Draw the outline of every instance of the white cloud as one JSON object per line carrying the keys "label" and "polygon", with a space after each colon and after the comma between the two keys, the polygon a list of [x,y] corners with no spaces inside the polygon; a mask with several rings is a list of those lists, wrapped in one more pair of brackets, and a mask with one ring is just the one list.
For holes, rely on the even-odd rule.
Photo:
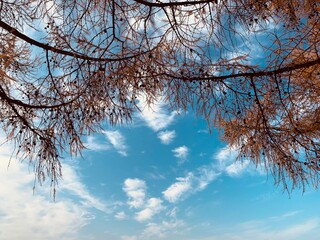
{"label": "white cloud", "polygon": [[110,213],[110,211],[105,203],[91,194],[89,192],[87,188],[81,181],[78,174],[76,172],[71,166],[64,164],[62,165],[63,179],[59,184],[58,195],[60,190],[65,190],[81,199],[83,205],[89,208],[95,208],[101,211],[106,213]]}
{"label": "white cloud", "polygon": [[157,172],[148,172],[147,175],[148,177],[154,180],[162,180],[167,178],[163,175]]}
{"label": "white cloud", "polygon": [[201,133],[208,134],[210,133],[208,129],[200,129],[202,130],[198,130],[197,133]]}
{"label": "white cloud", "polygon": [[[283,223],[278,222],[275,224],[274,222],[266,220],[253,220],[245,222],[238,224],[233,224],[232,228],[228,228],[228,232],[225,228],[216,228],[214,233],[212,230],[212,224],[204,225],[203,232],[209,231],[210,232],[206,237],[204,233],[203,236],[196,239],[201,240],[244,240],[242,239],[250,240],[254,240],[258,239],[265,240],[299,240],[303,239],[314,240],[318,240],[319,238],[318,234],[320,230],[320,218],[311,218],[302,220],[299,218],[293,217],[288,222],[288,219],[284,219]],[[191,237],[184,236],[184,240],[192,240],[195,238]]]}
{"label": "white cloud", "polygon": [[159,132],[158,137],[161,141],[162,143],[167,145],[171,143],[176,136],[176,132],[173,130],[171,131],[163,131]]}
{"label": "white cloud", "polygon": [[287,227],[287,228],[277,232],[274,236],[278,236],[274,239],[300,239],[304,238],[305,234],[310,233],[310,231],[318,229],[319,231],[320,222],[318,218],[313,218],[315,219],[310,219],[304,222],[298,223],[292,226]]}
{"label": "white cloud", "polygon": [[168,211],[167,211],[166,215],[172,218],[176,218],[178,210],[178,209],[176,206],[174,207]]}
{"label": "white cloud", "polygon": [[282,221],[292,217],[294,217],[301,213],[303,211],[292,211],[285,213],[281,215],[277,216],[270,217],[269,219],[273,221]]}
{"label": "white cloud", "polygon": [[127,218],[126,214],[124,214],[126,213],[122,211],[120,212],[119,212],[115,214],[115,218],[119,220],[123,220]]}
{"label": "white cloud", "polygon": [[[19,162],[13,158],[8,169],[9,156],[13,149],[7,146],[0,146],[0,187],[1,191],[0,206],[0,238],[9,240],[24,239],[78,239],[80,230],[91,221],[93,217],[84,204],[75,202],[58,196],[55,203],[49,196],[48,191],[44,194],[39,192],[39,189],[46,191],[46,186],[39,188],[33,196],[32,191],[34,179],[34,174],[28,170],[27,164]],[[63,180],[59,183],[62,184]]]}
{"label": "white cloud", "polygon": [[172,124],[175,118],[178,113],[177,111],[174,111],[170,113],[164,109],[166,105],[166,103],[161,99],[160,98],[156,100],[153,104],[147,105],[147,101],[145,96],[140,96],[138,106],[141,111],[140,110],[139,118],[143,120],[152,130],[157,131],[161,130],[167,127],[171,124]]}
{"label": "white cloud", "polygon": [[194,173],[191,172],[187,173],[185,177],[177,178],[176,179],[177,181],[171,185],[164,191],[161,193],[163,193],[163,197],[168,201],[172,203],[175,203],[179,201],[184,199],[190,195],[194,193],[205,189],[207,185],[215,179],[220,174],[216,172],[215,172],[212,166],[204,166],[199,168],[198,168],[196,172]]}
{"label": "white cloud", "polygon": [[160,212],[164,209],[164,206],[162,204],[163,201],[161,199],[157,198],[149,198],[144,209],[136,213],[136,217],[135,218],[136,220],[141,222],[143,221],[150,220],[154,215],[159,213]]}
{"label": "white cloud", "polygon": [[162,205],[163,201],[159,198],[150,198],[146,199],[146,186],[145,181],[136,178],[134,179],[127,178],[124,182],[123,190],[125,191],[129,199],[127,202],[130,208],[138,209],[140,210],[135,213],[135,220],[142,222],[149,220],[155,215],[161,212],[161,211],[166,208]]}
{"label": "white cloud", "polygon": [[164,198],[170,202],[177,202],[183,195],[192,190],[192,180],[193,176],[192,173],[188,173],[188,174],[186,177],[182,178],[176,178],[177,182],[174,183],[167,188],[163,193]]}
{"label": "white cloud", "polygon": [[129,198],[129,199],[127,202],[127,203],[130,207],[131,208],[141,208],[144,204],[145,199],[146,195],[146,185],[144,181],[136,178],[134,179],[129,178],[125,180],[124,183],[123,189]]}
{"label": "white cloud", "polygon": [[121,240],[138,240],[138,237],[136,236],[131,236],[123,235],[125,236],[121,236]]}
{"label": "white cloud", "polygon": [[181,162],[179,163],[183,163],[186,159],[189,153],[189,151],[188,147],[184,146],[179,146],[181,147],[178,147],[172,150],[172,153],[173,151],[175,157],[179,158]]}
{"label": "white cloud", "polygon": [[127,156],[127,147],[125,143],[125,139],[124,137],[119,131],[115,130],[116,131],[102,131],[105,135],[114,148],[116,149],[119,154],[123,156]]}
{"label": "white cloud", "polygon": [[197,184],[195,190],[197,191],[201,191],[205,189],[209,183],[210,183],[217,178],[220,174],[213,169],[213,166],[202,166],[197,169],[197,177],[196,175]]}
{"label": "white cloud", "polygon": [[237,160],[237,157],[239,153],[238,149],[235,147],[225,146],[227,147],[222,148],[214,155],[214,159],[218,160],[218,170],[221,172],[225,172],[228,176],[233,177],[239,177],[247,173],[250,174],[258,174],[262,175],[266,173],[265,172],[263,168],[263,166],[256,166],[252,164],[251,164],[250,160],[246,159],[242,160]]}
{"label": "white cloud", "polygon": [[217,154],[215,155],[215,159],[219,161],[220,163],[224,165],[226,161],[227,162],[234,161],[236,158],[238,153],[236,148],[234,147],[227,146],[219,150]]}
{"label": "white cloud", "polygon": [[[239,239],[249,239],[247,240],[261,239],[284,240],[282,239],[291,240],[307,239],[314,240],[318,239],[317,233],[319,232],[320,228],[320,218],[312,218],[310,219],[306,219],[302,221],[286,224],[283,228],[282,224],[278,222],[279,227],[275,226],[273,222],[269,222],[268,220],[260,220],[245,222],[234,226],[234,230],[228,234],[223,234],[215,239],[224,239],[228,240]],[[287,223],[287,219],[283,221]],[[293,220],[296,217],[292,217]]]}
{"label": "white cloud", "polygon": [[164,238],[165,236],[162,226],[156,223],[149,223],[145,229],[142,234],[144,237],[144,239],[155,239]]}
{"label": "white cloud", "polygon": [[245,160],[241,161],[237,161],[229,165],[225,168],[226,173],[230,176],[235,177],[241,176],[244,172],[248,171],[249,165],[250,165],[250,161],[248,160]]}
{"label": "white cloud", "polygon": [[159,223],[148,223],[141,235],[141,239],[162,239],[166,238],[169,234],[172,236],[175,234],[181,234],[182,230],[182,228],[186,226],[185,222],[181,220],[175,219],[168,221],[163,221]]}
{"label": "white cloud", "polygon": [[87,138],[87,142],[85,143],[84,144],[88,150],[97,151],[102,151],[109,150],[111,146],[106,143],[99,143],[96,139],[96,138],[92,136],[88,136]]}

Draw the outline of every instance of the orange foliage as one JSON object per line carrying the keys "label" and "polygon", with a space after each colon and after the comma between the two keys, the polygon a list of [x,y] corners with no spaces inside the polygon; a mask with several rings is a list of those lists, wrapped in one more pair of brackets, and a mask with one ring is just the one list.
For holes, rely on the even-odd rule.
{"label": "orange foliage", "polygon": [[65,1],[54,0],[38,1],[32,0],[26,1],[18,0],[8,3],[0,2],[0,120],[8,138],[16,142],[17,153],[22,159],[29,158],[34,165],[40,182],[48,175],[54,187],[61,173],[59,156],[64,150],[76,155],[84,148],[81,137],[100,130],[103,120],[112,125],[131,121],[132,112],[139,110],[136,99],[144,95],[150,105],[160,96],[164,96],[173,110],[194,108],[196,113],[205,117],[209,125],[220,129],[224,139],[230,144],[239,148],[239,159],[250,159],[256,164],[263,164],[285,188],[300,186],[311,183],[317,188],[319,175],[320,85],[319,33],[320,29],[319,0],[264,0],[170,1],[124,0],[90,1],[81,0]]}

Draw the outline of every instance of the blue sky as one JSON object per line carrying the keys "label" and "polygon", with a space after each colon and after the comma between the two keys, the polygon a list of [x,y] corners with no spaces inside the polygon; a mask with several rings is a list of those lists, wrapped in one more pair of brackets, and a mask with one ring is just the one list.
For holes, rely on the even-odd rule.
{"label": "blue sky", "polygon": [[36,187],[35,193],[32,192],[34,177],[32,167],[28,167],[27,163],[19,163],[13,158],[9,168],[7,168],[12,149],[10,144],[2,145],[0,151],[0,190],[0,239],[77,239],[140,240],[154,239],[191,240],[289,239],[317,239],[320,231],[320,217],[319,192],[308,187],[303,195],[299,189],[293,191],[290,196],[280,187],[274,186],[273,178],[260,168],[256,169],[247,161],[235,162],[236,151],[220,141],[216,129],[210,135],[205,121],[200,118],[196,120],[194,112],[181,113],[168,111],[167,105],[161,102],[149,108],[141,105],[141,113],[136,113],[132,124],[115,127],[106,126],[103,132],[84,139],[88,149],[83,152],[83,157],[70,158],[67,154],[63,160],[63,178],[59,183],[56,201],[50,199],[50,187],[46,184]]}
{"label": "blue sky", "polygon": [[[172,240],[304,240],[316,240],[320,231],[320,215],[319,192],[311,188],[307,188],[304,194],[301,189],[294,190],[290,195],[280,186],[275,186],[273,179],[261,168],[256,168],[247,161],[235,162],[236,150],[220,141],[218,131],[214,129],[210,135],[205,121],[200,118],[196,120],[194,112],[181,113],[169,110],[166,104],[161,101],[150,108],[140,105],[141,113],[136,113],[131,124],[115,127],[105,126],[102,132],[83,139],[87,148],[80,156],[71,158],[67,153],[63,160],[63,177],[60,181],[55,202],[50,196],[50,187],[48,182],[41,186],[37,185],[33,195],[34,175],[32,167],[26,162],[20,163],[13,157],[8,168],[13,146],[9,144],[0,145],[0,239],[12,240],[29,239],[36,239],[135,240],[161,239]],[[255,60],[263,58],[264,54],[251,38],[244,52],[249,50]],[[0,143],[5,139],[4,134],[0,132]],[[36,34],[28,29],[28,36]]]}

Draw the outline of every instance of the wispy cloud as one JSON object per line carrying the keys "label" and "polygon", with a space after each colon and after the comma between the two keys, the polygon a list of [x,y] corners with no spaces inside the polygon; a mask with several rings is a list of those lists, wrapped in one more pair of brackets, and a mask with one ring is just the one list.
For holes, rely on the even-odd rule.
{"label": "wispy cloud", "polygon": [[214,170],[212,166],[203,166],[199,168],[194,173],[192,172],[187,173],[185,177],[176,178],[177,181],[169,186],[166,190],[162,192],[165,199],[171,203],[175,203],[179,201],[184,199],[190,195],[201,190],[205,189],[208,184],[218,177],[219,173]]}
{"label": "wispy cloud", "polygon": [[167,145],[171,143],[176,136],[176,132],[173,130],[171,131],[162,131],[158,133],[158,137],[162,143]]}
{"label": "wispy cloud", "polygon": [[184,196],[182,195],[184,195],[192,190],[192,180],[193,176],[192,173],[189,173],[186,177],[180,178],[176,178],[177,182],[174,183],[167,188],[163,193],[164,198],[170,202],[176,202]]}
{"label": "wispy cloud", "polygon": [[301,213],[303,211],[289,211],[291,212],[287,212],[281,215],[277,216],[270,217],[269,219],[273,221],[282,221],[289,218],[294,217]]}
{"label": "wispy cloud", "polygon": [[[214,233],[212,230],[212,224],[202,225],[202,231],[204,232],[208,231],[210,233],[194,238],[194,236],[189,237],[185,234],[182,239],[189,240],[239,240],[243,239],[250,240],[262,239],[265,240],[269,239],[276,240],[299,240],[303,239],[314,240],[318,240],[318,234],[320,230],[320,218],[312,218],[302,219],[292,216],[292,219],[283,219],[283,222],[274,224],[270,219],[253,220],[232,225],[232,227],[222,228],[216,227]],[[144,231],[145,235],[143,236],[148,236],[153,239],[160,239],[165,237],[165,229],[161,228],[161,224],[148,224]],[[179,232],[187,230],[186,226],[182,225],[183,229]],[[171,231],[166,234],[171,236],[175,233]]]}
{"label": "wispy cloud", "polygon": [[145,181],[141,180],[137,178],[133,179],[129,178],[127,178],[124,182],[123,190],[127,195],[129,199],[127,202],[127,203],[130,207],[131,208],[139,208],[143,206],[144,204],[145,199],[146,195],[146,186]]}
{"label": "wispy cloud", "polygon": [[127,148],[128,148],[125,142],[125,140],[124,136],[117,130],[113,131],[103,131],[103,133],[106,137],[108,140],[117,151],[120,155],[125,156],[127,156]]}
{"label": "wispy cloud", "polygon": [[121,235],[121,240],[138,240],[138,237],[136,236],[131,236],[123,235],[122,237]]}
{"label": "wispy cloud", "polygon": [[147,174],[148,178],[155,180],[162,180],[167,178],[163,175],[157,172],[148,172]]}
{"label": "wispy cloud", "polygon": [[159,98],[152,104],[148,105],[145,96],[140,96],[138,106],[141,111],[139,115],[138,115],[140,119],[141,119],[145,122],[147,126],[151,128],[152,130],[157,131],[164,129],[174,122],[174,120],[178,113],[177,111],[169,112],[165,109],[166,103],[160,98]]}
{"label": "wispy cloud", "polygon": [[117,212],[114,217],[119,220],[123,220],[127,218],[127,217],[124,211],[120,211],[122,212]]}
{"label": "wispy cloud", "polygon": [[[9,153],[14,149],[2,146],[0,149],[0,187],[2,196],[0,199],[0,238],[9,240],[22,239],[47,239],[51,240],[60,239],[80,239],[79,231],[86,225],[89,224],[93,217],[86,203],[78,202],[64,198],[63,194],[59,191],[56,201],[53,202],[49,195],[47,186],[43,188],[39,188],[33,196],[32,191],[34,178],[34,174],[29,172],[27,165],[16,160],[12,159],[9,169],[7,169],[9,159],[7,153]],[[71,180],[69,177],[70,185],[72,181],[79,181],[79,178],[73,177]],[[83,196],[84,202],[88,202],[89,195]],[[66,169],[65,176],[70,175]],[[59,184],[63,186],[63,179]],[[74,185],[81,185],[81,183],[75,183]],[[9,152],[4,152],[4,150],[10,150]],[[44,189],[44,193],[39,191]]]}
{"label": "wispy cloud", "polygon": [[244,172],[248,171],[249,165],[250,165],[250,161],[248,160],[245,160],[241,161],[237,161],[229,165],[225,168],[225,172],[230,176],[235,177],[241,176]]}
{"label": "wispy cloud", "polygon": [[147,198],[146,196],[147,194],[146,189],[147,189],[145,181],[136,178],[134,179],[127,178],[124,182],[123,190],[125,191],[129,199],[128,199],[127,203],[129,207],[137,210],[139,210],[135,212],[135,220],[142,222],[150,220],[155,215],[159,213],[166,208],[162,203],[164,202],[159,198],[153,198],[155,197]]}
{"label": "wispy cloud", "polygon": [[214,158],[219,161],[220,164],[224,166],[227,161],[228,163],[235,160],[237,156],[238,152],[236,148],[234,147],[227,146],[223,148],[222,148],[215,154]]}
{"label": "wispy cloud", "polygon": [[110,209],[108,209],[108,207],[106,203],[105,203],[101,200],[90,193],[87,188],[81,181],[79,176],[76,172],[75,169],[70,166],[66,164],[62,164],[63,172],[63,180],[59,185],[59,191],[65,190],[66,191],[74,195],[79,199],[81,199],[82,204],[87,207],[90,208],[95,208],[101,211],[106,213],[110,213]]}
{"label": "wispy cloud", "polygon": [[[273,222],[268,220],[269,219],[245,222],[234,226],[233,231],[227,234],[220,235],[215,239],[224,239],[228,240],[239,239],[248,239],[246,240],[263,239],[282,240],[284,239],[289,240],[310,239],[314,240],[318,239],[317,233],[319,232],[320,228],[320,218],[309,218],[311,219],[300,220],[300,219],[291,223],[283,225],[278,222],[276,227]],[[283,221],[287,221],[287,219]]]}
{"label": "wispy cloud", "polygon": [[218,161],[217,169],[221,172],[225,172],[228,176],[233,177],[239,177],[244,175],[245,174],[258,174],[262,175],[265,174],[265,170],[264,172],[262,165],[260,168],[260,166],[256,167],[255,165],[251,164],[250,160],[246,159],[241,160],[237,160],[237,157],[239,153],[238,149],[235,147],[225,146],[227,147],[222,148],[216,153],[214,155],[214,159]]}
{"label": "wispy cloud", "polygon": [[150,220],[154,215],[159,213],[160,212],[164,209],[164,206],[162,204],[163,201],[161,199],[157,198],[149,198],[143,210],[140,211],[136,213],[136,215],[135,219],[140,222],[147,221],[145,220]]}
{"label": "wispy cloud", "polygon": [[201,133],[208,134],[209,132],[209,130],[207,129],[201,129],[197,131],[197,133]]}
{"label": "wispy cloud", "polygon": [[159,223],[148,223],[141,235],[141,239],[162,239],[166,238],[169,234],[172,236],[177,233],[181,232],[182,230],[186,225],[184,221],[176,219],[174,219],[167,221],[163,221]]}
{"label": "wispy cloud", "polygon": [[[300,239],[304,238],[307,233],[311,234],[309,233],[312,231],[314,231],[314,233],[319,232],[320,228],[320,222],[319,218],[312,218],[314,219],[309,219],[303,222],[298,223],[294,225],[288,227],[277,232],[276,233],[277,238],[274,239],[280,239],[278,240],[284,239]],[[272,237],[270,233],[270,238]]]}
{"label": "wispy cloud", "polygon": [[97,151],[103,151],[108,150],[110,149],[110,145],[106,142],[100,143],[102,142],[99,142],[96,138],[92,136],[88,136],[87,138],[87,142],[85,143],[84,144],[88,150]]}
{"label": "wispy cloud", "polygon": [[185,146],[181,146],[179,147],[178,147],[172,150],[172,153],[173,151],[175,157],[177,157],[180,161],[180,163],[183,163],[186,159],[188,156],[189,152],[189,148]]}

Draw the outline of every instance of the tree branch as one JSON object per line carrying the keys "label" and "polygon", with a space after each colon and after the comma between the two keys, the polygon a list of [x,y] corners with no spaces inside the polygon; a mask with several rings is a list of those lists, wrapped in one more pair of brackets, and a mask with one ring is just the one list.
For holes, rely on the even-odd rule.
{"label": "tree branch", "polygon": [[247,72],[234,74],[219,76],[202,77],[198,76],[194,77],[179,77],[169,74],[163,74],[171,78],[180,79],[186,81],[203,81],[207,80],[212,81],[221,81],[232,78],[245,77],[256,77],[273,76],[279,74],[296,70],[310,67],[315,65],[319,65],[320,63],[320,58],[317,58],[317,59],[303,63],[295,64],[290,65],[285,67],[272,70],[268,71],[264,70],[252,72]]}
{"label": "tree branch", "polygon": [[109,58],[95,57],[91,57],[74,52],[70,52],[65,50],[59,49],[55,47],[51,46],[47,43],[42,43],[31,38],[20,32],[15,28],[0,20],[0,27],[6,30],[10,33],[14,35],[24,41],[32,45],[34,45],[45,50],[65,55],[80,59],[91,61],[100,62],[111,62],[124,60],[134,58],[140,55],[148,53],[150,51],[141,52],[137,54],[129,56],[117,58]]}
{"label": "tree branch", "polygon": [[38,109],[49,109],[58,108],[69,104],[75,101],[76,98],[68,102],[63,103],[55,105],[33,105],[25,103],[19,100],[10,98],[5,92],[1,85],[0,86],[0,98],[1,98],[12,104],[14,104],[25,108]]}
{"label": "tree branch", "polygon": [[164,7],[181,6],[187,6],[199,4],[203,4],[213,2],[211,1],[205,0],[195,1],[191,1],[173,2],[168,2],[164,3],[159,1],[155,2],[151,2],[143,0],[135,0],[135,2],[151,7]]}

